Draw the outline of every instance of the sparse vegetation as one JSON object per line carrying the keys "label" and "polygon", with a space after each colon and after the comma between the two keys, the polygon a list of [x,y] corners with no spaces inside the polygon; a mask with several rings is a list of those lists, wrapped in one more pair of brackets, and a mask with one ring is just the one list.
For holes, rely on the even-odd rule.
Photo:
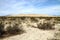
{"label": "sparse vegetation", "polygon": [[[30,26],[33,26],[31,28],[33,27],[34,28],[40,29],[44,31],[44,30],[51,30],[56,28],[53,27],[54,25],[53,23],[51,24],[52,21],[51,22],[49,22],[50,21],[50,18],[46,18],[47,20],[45,20],[46,22],[45,24],[44,21],[42,23],[40,22],[41,19],[46,19],[43,17],[40,19],[40,18],[34,18],[34,17],[30,18],[28,17],[27,19],[26,17],[22,17],[17,19],[15,18],[14,20],[11,20],[11,19],[5,18],[4,20],[3,19],[1,21],[3,21],[2,24],[0,24],[0,36],[5,35],[4,33],[8,33],[6,35],[9,34],[9,37],[10,35],[21,34],[26,31],[22,28],[18,26],[22,24],[23,26],[27,26],[29,28]],[[7,22],[12,22],[13,24],[12,24],[14,26],[8,25],[8,27],[6,28],[7,31],[5,31],[4,27],[5,27],[5,25],[4,23],[6,20],[7,19]],[[60,37],[60,33],[55,33],[55,38]],[[23,23],[28,24],[28,25],[23,25]],[[57,40],[57,39],[51,39],[51,40]],[[59,18],[57,21],[60,20]],[[49,21],[47,22],[47,20]],[[50,39],[47,39],[50,40]],[[35,27],[35,26],[37,26]],[[60,40],[58,39],[58,40]],[[13,18],[12,18],[13,19]],[[7,23],[8,24],[8,23]],[[11,23],[10,23],[11,24]],[[14,25],[13,24],[14,24]],[[60,29],[59,29],[60,30]],[[40,31],[40,30],[39,30]]]}
{"label": "sparse vegetation", "polygon": [[4,28],[4,24],[3,26],[1,22],[0,25],[0,37],[3,37],[1,36],[5,33]]}
{"label": "sparse vegetation", "polygon": [[24,30],[23,29],[18,27],[18,24],[16,24],[16,25],[12,27],[10,25],[7,29],[8,33],[12,34],[16,34],[24,32]]}
{"label": "sparse vegetation", "polygon": [[41,22],[38,26],[39,29],[48,30],[55,29],[54,27],[53,29],[53,24],[49,23],[45,23],[41,24]]}

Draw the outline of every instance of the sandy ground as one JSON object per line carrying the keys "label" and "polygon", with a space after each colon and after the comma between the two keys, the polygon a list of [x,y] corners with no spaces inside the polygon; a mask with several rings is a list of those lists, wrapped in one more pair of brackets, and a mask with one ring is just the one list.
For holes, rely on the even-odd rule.
{"label": "sandy ground", "polygon": [[[54,31],[50,30],[41,30],[37,28],[28,27],[28,29],[26,26],[25,30],[26,28],[26,33],[20,34],[22,35],[17,35],[5,38],[2,40],[46,40],[52,38],[53,38],[54,34]],[[1,39],[0,38],[0,40],[1,40]]]}

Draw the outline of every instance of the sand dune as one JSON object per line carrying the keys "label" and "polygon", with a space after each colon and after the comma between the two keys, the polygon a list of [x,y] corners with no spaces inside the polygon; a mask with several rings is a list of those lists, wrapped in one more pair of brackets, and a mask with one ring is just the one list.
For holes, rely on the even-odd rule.
{"label": "sand dune", "polygon": [[19,35],[8,37],[2,40],[46,40],[52,38],[53,38],[54,34],[54,31],[49,30],[51,31],[46,30],[46,31],[35,28],[30,28],[32,27],[26,28],[27,30],[26,29],[27,32],[20,35]]}

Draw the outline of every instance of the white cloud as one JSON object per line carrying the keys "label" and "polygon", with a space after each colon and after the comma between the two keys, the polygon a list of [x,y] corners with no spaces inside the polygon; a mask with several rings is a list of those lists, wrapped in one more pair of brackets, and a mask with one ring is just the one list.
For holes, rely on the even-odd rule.
{"label": "white cloud", "polygon": [[33,7],[27,8],[19,9],[15,10],[15,9],[12,11],[7,11],[9,10],[4,11],[0,11],[0,13],[2,13],[6,15],[14,13],[12,14],[17,14],[24,13],[22,14],[27,13],[25,14],[30,13],[34,13],[43,14],[56,15],[60,15],[59,12],[60,14],[60,6],[56,5],[58,6],[49,6],[45,8],[31,8]]}
{"label": "white cloud", "polygon": [[[34,3],[38,2],[36,3],[40,2],[44,2],[42,3],[49,1],[47,0],[22,0],[24,1],[21,0],[20,2],[16,2],[16,0],[12,0],[14,1],[10,0],[10,1],[9,3],[2,3],[4,4],[2,8],[1,10],[0,8],[0,13],[3,13],[1,14],[0,15],[4,15],[2,14],[6,15],[14,13],[13,14],[28,13],[36,13],[40,14],[38,13],[42,14],[41,13],[45,14],[49,14],[54,15],[52,14],[60,13],[60,5],[48,6],[44,8],[41,6],[41,8],[36,7],[35,8]],[[6,0],[6,2],[8,2],[9,0]],[[29,1],[29,2],[28,3],[28,1]],[[3,9],[3,10],[2,11],[2,9]]]}

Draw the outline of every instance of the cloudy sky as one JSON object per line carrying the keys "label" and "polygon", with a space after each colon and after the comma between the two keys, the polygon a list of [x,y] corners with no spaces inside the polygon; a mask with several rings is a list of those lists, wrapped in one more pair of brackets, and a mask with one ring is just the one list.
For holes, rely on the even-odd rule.
{"label": "cloudy sky", "polygon": [[55,15],[60,15],[60,0],[0,0],[0,16],[10,15],[19,14],[42,14]]}

